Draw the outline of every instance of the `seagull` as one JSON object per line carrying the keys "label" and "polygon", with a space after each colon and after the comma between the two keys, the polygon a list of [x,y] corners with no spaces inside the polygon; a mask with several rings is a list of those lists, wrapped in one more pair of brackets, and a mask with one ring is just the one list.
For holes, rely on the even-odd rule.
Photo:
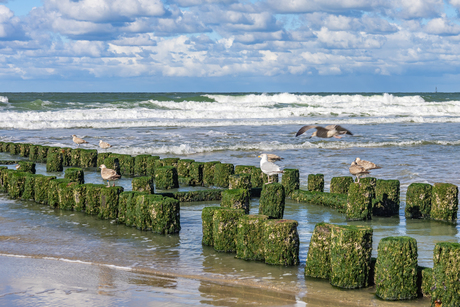
{"label": "seagull", "polygon": [[268,155],[266,154],[261,154],[261,155],[257,157],[261,158],[260,165],[260,167],[261,171],[267,175],[268,175],[268,182],[264,184],[268,184],[271,183],[270,178],[270,176],[275,174],[284,173],[284,171],[279,168],[279,166],[273,163],[268,161]]}
{"label": "seagull", "polygon": [[112,147],[113,146],[108,143],[101,140],[100,139],[99,146],[100,148],[105,149]]}
{"label": "seagull", "polygon": [[87,143],[89,143],[83,139],[76,136],[77,135],[72,135],[73,139],[73,142],[77,144],[77,148],[78,148],[80,144]]}
{"label": "seagull", "polygon": [[20,165],[18,164],[15,165],[16,170],[20,169]]}
{"label": "seagull", "polygon": [[269,162],[272,162],[279,161],[283,160],[283,158],[277,155],[273,154],[266,154]]}
{"label": "seagull", "polygon": [[365,170],[380,169],[381,167],[376,165],[376,164],[369,161],[362,160],[358,157],[357,157],[354,162],[356,162],[357,165],[362,166]]}
{"label": "seagull", "polygon": [[351,164],[350,168],[349,166],[349,171],[351,174],[356,176],[358,184],[360,181],[360,176],[368,174],[370,174],[368,170],[367,170],[363,167],[359,165],[354,161]]}
{"label": "seagull", "polygon": [[323,127],[315,125],[306,125],[299,129],[300,130],[296,133],[296,137],[302,134],[308,130],[314,128],[316,129],[310,137],[310,138],[314,136],[320,137],[323,138],[330,138],[332,137],[340,139],[344,134],[353,135],[350,131],[346,129],[339,125],[329,125],[325,127]]}
{"label": "seagull", "polygon": [[[110,181],[114,181],[122,177],[120,176],[122,175],[118,175],[116,171],[112,169],[107,168],[103,163],[102,165],[100,165],[102,179],[107,180],[108,184],[107,188],[108,187],[110,187]],[[115,183],[112,185],[115,186]]]}

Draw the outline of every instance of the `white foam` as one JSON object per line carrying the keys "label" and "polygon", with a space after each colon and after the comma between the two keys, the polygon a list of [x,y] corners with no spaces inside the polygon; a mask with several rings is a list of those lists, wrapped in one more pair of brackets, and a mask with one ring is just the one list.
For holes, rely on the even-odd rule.
{"label": "white foam", "polygon": [[319,124],[370,124],[411,122],[420,123],[460,122],[460,101],[438,102],[428,102],[419,96],[409,96],[399,97],[388,94],[368,96],[358,95],[303,95],[285,93],[276,95],[260,94],[252,94],[239,96],[229,95],[204,95],[215,100],[215,102],[179,101],[149,101],[148,104],[154,105],[158,108],[145,107],[146,102],[132,104],[130,108],[123,104],[107,104],[83,108],[68,103],[68,108],[60,106],[58,110],[54,105],[47,106],[48,111],[17,111],[14,106],[0,113],[0,128],[9,129],[99,128],[158,127],[179,127],[254,125],[281,125],[314,123]]}
{"label": "white foam", "polygon": [[9,103],[8,97],[6,96],[0,96],[0,103]]}

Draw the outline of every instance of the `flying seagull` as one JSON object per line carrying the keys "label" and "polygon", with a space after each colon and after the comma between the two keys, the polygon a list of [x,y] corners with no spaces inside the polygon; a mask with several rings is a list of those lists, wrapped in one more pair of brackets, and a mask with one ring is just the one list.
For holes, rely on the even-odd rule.
{"label": "flying seagull", "polygon": [[368,174],[370,172],[363,167],[359,165],[354,161],[351,164],[350,168],[349,166],[349,171],[352,175],[356,176],[358,184],[360,181],[360,176]]}
{"label": "flying seagull", "polygon": [[315,125],[306,125],[299,129],[300,130],[296,133],[296,137],[302,134],[308,130],[314,128],[316,129],[310,137],[310,138],[314,136],[320,137],[323,138],[330,138],[332,137],[340,139],[344,134],[353,135],[352,132],[346,129],[339,125],[329,125],[325,127],[323,127]]}
{"label": "flying seagull", "polygon": [[[119,179],[120,177],[121,179],[121,175],[118,175],[116,171],[112,169],[107,168],[103,163],[101,166],[100,164],[101,171],[101,175],[102,179],[107,180],[108,184],[107,188],[108,187],[110,187],[110,181],[114,181]],[[115,184],[112,185],[115,186]]]}
{"label": "flying seagull", "polygon": [[76,136],[77,135],[72,135],[73,139],[73,142],[77,144],[77,148],[78,148],[80,144],[89,143],[83,139]]}
{"label": "flying seagull", "polygon": [[363,160],[362,160],[358,157],[357,157],[354,162],[356,162],[357,165],[362,166],[365,170],[380,169],[381,167],[377,165],[376,164],[369,161]]}
{"label": "flying seagull", "polygon": [[267,175],[268,175],[268,182],[264,184],[268,184],[271,183],[270,178],[271,175],[279,174],[280,173],[284,173],[284,171],[280,169],[278,165],[277,165],[272,162],[270,162],[269,163],[267,154],[261,154],[261,155],[257,157],[261,158],[260,165],[260,167],[261,171]]}
{"label": "flying seagull", "polygon": [[100,148],[105,149],[112,147],[113,146],[108,143],[101,140],[100,139],[99,146]]}

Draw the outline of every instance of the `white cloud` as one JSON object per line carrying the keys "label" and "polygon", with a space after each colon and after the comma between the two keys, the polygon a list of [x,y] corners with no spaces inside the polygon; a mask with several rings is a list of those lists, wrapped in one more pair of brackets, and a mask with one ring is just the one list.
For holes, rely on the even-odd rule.
{"label": "white cloud", "polygon": [[82,21],[103,22],[113,22],[123,20],[132,20],[137,17],[154,16],[161,16],[166,13],[162,2],[159,0],[83,0],[79,1],[65,0],[46,0],[44,2],[46,10],[57,11],[68,18]]}
{"label": "white cloud", "polygon": [[426,24],[425,29],[427,33],[439,35],[455,35],[460,34],[460,26],[456,24],[454,24],[445,18],[437,18],[431,20]]}

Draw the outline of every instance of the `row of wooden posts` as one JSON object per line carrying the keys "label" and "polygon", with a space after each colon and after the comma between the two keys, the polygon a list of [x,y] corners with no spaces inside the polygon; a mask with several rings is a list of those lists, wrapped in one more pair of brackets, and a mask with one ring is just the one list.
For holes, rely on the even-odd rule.
{"label": "row of wooden posts", "polygon": [[[29,145],[28,155],[41,152],[42,160],[19,161],[20,171],[0,167],[0,189],[13,198],[34,200],[56,208],[81,211],[106,219],[116,219],[121,223],[144,230],[150,229],[159,233],[177,233],[180,229],[180,201],[221,200],[221,207],[205,207],[202,212],[203,228],[202,244],[213,246],[215,250],[223,252],[235,252],[238,258],[249,260],[262,260],[269,264],[288,265],[299,265],[299,242],[297,230],[297,221],[283,219],[285,196],[298,200],[332,206],[346,212],[348,219],[369,219],[373,215],[396,215],[399,211],[399,181],[362,178],[360,184],[354,183],[351,177],[334,177],[331,182],[331,193],[324,193],[324,178],[322,174],[308,175],[308,191],[299,190],[299,171],[295,169],[285,170],[281,184],[274,178],[275,183],[263,185],[267,178],[255,166],[237,166],[216,162],[196,162],[192,160],[173,158],[160,159],[156,156],[136,157],[109,153],[89,154],[90,150],[56,148],[37,145]],[[389,300],[414,298],[420,293],[432,296],[432,300],[442,299],[444,306],[455,306],[455,298],[458,280],[453,274],[459,271],[460,245],[451,243],[437,243],[435,250],[435,265],[433,269],[419,268],[416,263],[417,253],[415,240],[407,237],[393,237],[382,239],[379,245],[379,256],[374,263],[370,257],[372,249],[372,228],[365,227],[318,224],[310,244],[305,271],[306,276],[328,278],[333,285],[345,288],[357,288],[369,286],[375,280],[378,296]],[[458,188],[448,184],[415,184],[412,192],[409,186],[406,202],[412,197],[415,204],[410,206],[410,217],[434,218],[434,212],[444,204],[449,212],[443,220],[453,221],[456,214],[452,204],[458,204]],[[133,192],[124,192],[122,187],[107,187],[103,185],[85,184],[82,168],[66,168],[64,180],[51,176],[35,175],[35,161],[44,161],[45,152],[48,171],[59,171],[59,166],[94,167],[99,164],[105,164],[119,170],[134,169],[129,175],[145,175],[132,178]],[[229,189],[153,194],[153,187],[165,189],[178,187],[179,181],[185,184],[218,186]],[[2,151],[27,157],[24,144],[6,145],[0,142]],[[248,215],[250,196],[260,196],[259,215]],[[385,268],[391,262],[385,259],[401,259],[394,262],[391,276]],[[422,280],[422,287],[416,285],[415,297],[412,279]],[[95,163],[84,162],[88,156]],[[51,170],[54,161],[58,168]],[[408,286],[395,288],[400,283]],[[375,266],[375,279],[371,276]],[[325,271],[317,275],[316,270]],[[388,244],[381,249],[380,244]]]}

